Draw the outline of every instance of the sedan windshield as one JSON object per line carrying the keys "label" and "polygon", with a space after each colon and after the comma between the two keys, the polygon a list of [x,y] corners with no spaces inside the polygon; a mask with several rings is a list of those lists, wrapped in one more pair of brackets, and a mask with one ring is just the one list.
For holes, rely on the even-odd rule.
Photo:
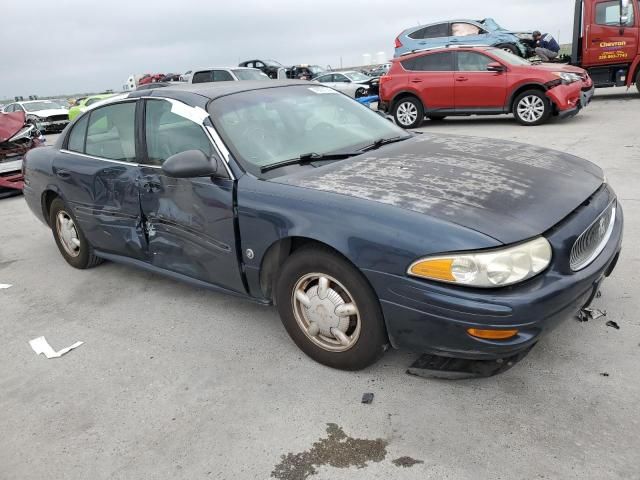
{"label": "sedan windshield", "polygon": [[60,106],[50,101],[43,101],[39,102],[26,103],[22,104],[23,108],[28,112],[34,112],[42,110],[56,109],[60,109]]}
{"label": "sedan windshield", "polygon": [[531,65],[531,62],[516,55],[507,51],[499,49],[492,49],[491,53],[511,65],[519,66],[524,66]]}
{"label": "sedan windshield", "polygon": [[232,71],[239,80],[270,80],[268,76],[261,71],[256,69],[237,69]]}
{"label": "sedan windshield", "polygon": [[278,62],[274,60],[264,60],[264,64],[271,67],[282,67],[282,65]]}
{"label": "sedan windshield", "polygon": [[307,85],[252,90],[222,97],[210,103],[209,112],[217,129],[236,158],[242,163],[244,168],[258,175],[266,167],[313,154],[314,157],[345,152],[355,152],[387,140],[410,138],[409,134],[373,111],[343,94],[322,85]]}
{"label": "sedan windshield", "polygon": [[348,77],[351,81],[356,82],[360,82],[367,81],[371,79],[372,78],[359,72],[347,72],[343,74]]}

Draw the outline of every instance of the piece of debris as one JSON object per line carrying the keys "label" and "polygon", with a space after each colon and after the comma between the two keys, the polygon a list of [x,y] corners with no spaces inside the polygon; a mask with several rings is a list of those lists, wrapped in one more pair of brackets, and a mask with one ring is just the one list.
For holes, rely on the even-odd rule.
{"label": "piece of debris", "polygon": [[620,327],[616,322],[612,321],[607,321],[606,324],[606,326],[613,328],[619,331]]}
{"label": "piece of debris", "polygon": [[362,398],[361,403],[366,404],[370,404],[372,403],[374,398],[374,394],[372,393],[364,393]]}
{"label": "piece of debris", "polygon": [[610,376],[609,373],[605,372],[599,374],[604,377],[608,377]]}
{"label": "piece of debris", "polygon": [[347,468],[352,467],[365,468],[368,462],[378,463],[385,459],[387,454],[387,440],[379,439],[372,440],[353,438],[346,435],[342,428],[335,424],[329,423],[326,430],[328,437],[317,440],[309,450],[298,453],[289,453],[281,457],[281,462],[274,467],[270,477],[280,480],[303,480],[318,473],[316,467],[327,465],[336,468]]}
{"label": "piece of debris", "polygon": [[596,293],[595,298],[600,298],[602,297],[602,293],[599,289]]}
{"label": "piece of debris", "polygon": [[393,464],[398,467],[409,468],[417,464],[423,464],[424,462],[425,461],[414,459],[412,458],[407,456],[403,456],[393,460],[392,461]]}
{"label": "piece of debris", "polygon": [[578,321],[582,322],[586,322],[590,320],[596,320],[599,318],[608,316],[606,311],[605,311],[590,307],[586,307],[588,308],[581,309],[577,315]]}
{"label": "piece of debris", "polygon": [[49,359],[54,358],[58,358],[64,355],[73,349],[77,348],[85,342],[79,341],[68,347],[55,352],[47,341],[45,337],[42,336],[29,341],[31,347],[37,355],[43,354]]}
{"label": "piece of debris", "polygon": [[13,286],[10,284],[0,284],[0,289],[7,289]]}

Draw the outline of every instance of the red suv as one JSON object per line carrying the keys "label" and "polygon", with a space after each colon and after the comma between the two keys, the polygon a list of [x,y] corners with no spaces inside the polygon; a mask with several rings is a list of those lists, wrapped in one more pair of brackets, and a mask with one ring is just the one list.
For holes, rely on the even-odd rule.
{"label": "red suv", "polygon": [[404,128],[415,128],[421,125],[425,115],[432,120],[439,120],[451,115],[477,115],[513,113],[517,121],[523,125],[538,125],[544,123],[553,115],[563,117],[575,115],[590,102],[594,89],[592,81],[584,69],[562,64],[535,64],[503,50],[491,47],[444,47],[411,54],[394,59],[389,73],[380,80],[380,109],[393,115],[398,125]]}

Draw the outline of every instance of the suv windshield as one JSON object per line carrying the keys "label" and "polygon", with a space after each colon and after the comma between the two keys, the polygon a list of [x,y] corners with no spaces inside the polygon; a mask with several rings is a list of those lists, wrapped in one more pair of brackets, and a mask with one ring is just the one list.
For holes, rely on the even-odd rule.
{"label": "suv windshield", "polygon": [[232,71],[239,80],[270,80],[269,77],[259,70],[249,69],[236,69]]}
{"label": "suv windshield", "polygon": [[329,88],[315,84],[254,90],[221,97],[210,103],[209,112],[216,128],[234,155],[246,169],[257,175],[265,167],[310,154],[319,156],[342,152],[356,152],[382,140],[410,138],[409,134],[373,111],[350,98]]}
{"label": "suv windshield", "polygon": [[492,49],[491,53],[511,65],[521,66],[532,65],[531,62],[516,55],[507,51],[499,49]]}
{"label": "suv windshield", "polygon": [[23,108],[28,112],[34,112],[42,110],[57,109],[62,109],[59,105],[54,103],[50,101],[43,101],[39,102],[26,103],[22,104]]}

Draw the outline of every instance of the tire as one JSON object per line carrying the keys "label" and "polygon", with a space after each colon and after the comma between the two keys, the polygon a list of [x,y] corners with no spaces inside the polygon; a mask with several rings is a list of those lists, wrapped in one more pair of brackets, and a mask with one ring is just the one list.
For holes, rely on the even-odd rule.
{"label": "tire", "polygon": [[[103,260],[93,254],[93,250],[77,223],[70,210],[60,198],[56,198],[51,205],[49,215],[49,219],[54,239],[63,258],[72,266],[79,269],[86,269],[94,267],[103,262]],[[68,223],[63,223],[65,218]]]}
{"label": "tire", "polygon": [[551,103],[544,93],[538,90],[528,90],[518,95],[513,104],[513,114],[515,118],[521,125],[528,126],[533,126],[540,125],[548,121],[552,111],[552,107]]}
{"label": "tire", "polygon": [[396,124],[405,129],[409,129],[418,128],[423,123],[424,117],[424,108],[421,101],[415,97],[404,97],[397,101],[393,109],[393,114]]}
{"label": "tire", "polygon": [[445,119],[447,117],[443,115],[428,115],[428,118],[432,121],[441,121]]}
{"label": "tire", "polygon": [[640,93],[640,69],[637,70],[635,81],[636,87],[639,93]]}
{"label": "tire", "polygon": [[[276,302],[282,322],[290,337],[305,354],[317,362],[333,368],[351,371],[360,370],[376,362],[384,353],[388,341],[381,308],[377,297],[363,275],[343,258],[327,249],[314,247],[307,247],[296,251],[286,260],[279,273],[276,288]],[[343,305],[345,313],[354,312],[349,315],[336,316],[335,310]],[[323,298],[321,277],[326,279],[327,290]],[[296,292],[303,294],[302,300]],[[305,308],[305,302],[311,305]]]}
{"label": "tire", "polygon": [[500,44],[495,47],[511,53],[520,57],[522,56],[519,50],[515,45],[511,44]]}
{"label": "tire", "polygon": [[356,90],[354,95],[356,99],[359,98],[364,97],[366,94],[366,89],[363,87],[361,87]]}

